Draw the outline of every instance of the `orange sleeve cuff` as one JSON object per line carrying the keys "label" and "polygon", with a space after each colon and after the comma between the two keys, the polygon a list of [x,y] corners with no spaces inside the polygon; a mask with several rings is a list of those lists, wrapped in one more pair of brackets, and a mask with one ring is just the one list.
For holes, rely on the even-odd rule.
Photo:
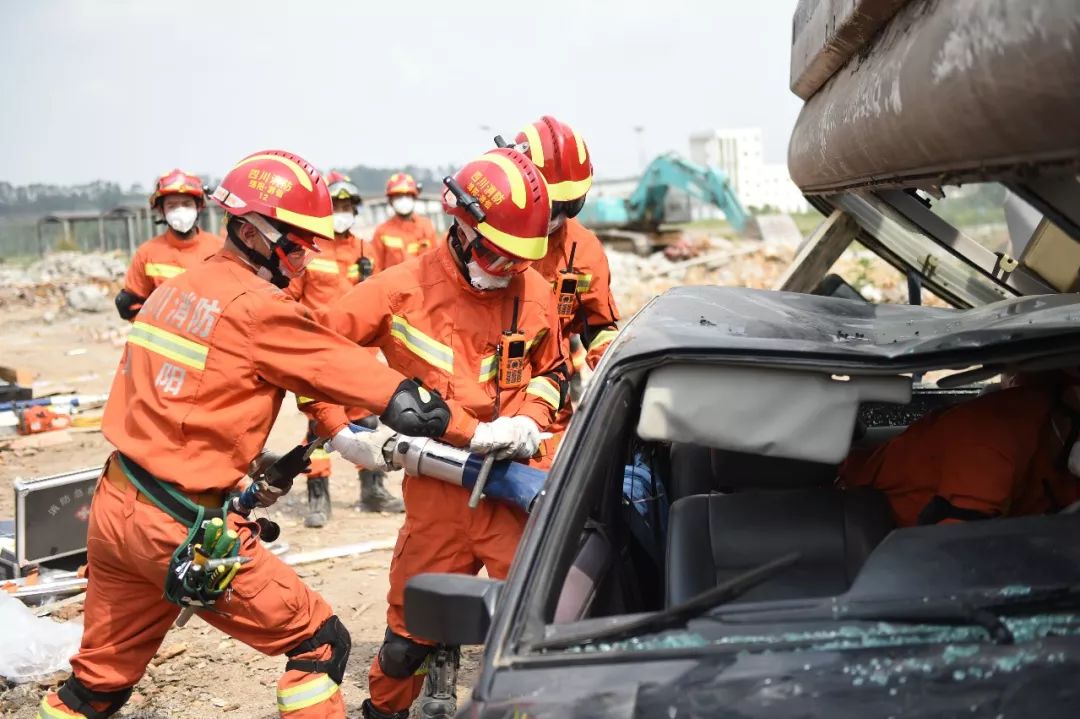
{"label": "orange sleeve cuff", "polygon": [[447,430],[442,439],[453,446],[462,447],[467,447],[476,431],[479,421],[463,407],[458,403],[451,401],[447,403],[451,409],[451,419]]}
{"label": "orange sleeve cuff", "polygon": [[538,401],[528,401],[524,403],[517,413],[518,416],[525,416],[533,420],[542,432],[550,425],[554,418],[554,413],[549,405],[543,399]]}

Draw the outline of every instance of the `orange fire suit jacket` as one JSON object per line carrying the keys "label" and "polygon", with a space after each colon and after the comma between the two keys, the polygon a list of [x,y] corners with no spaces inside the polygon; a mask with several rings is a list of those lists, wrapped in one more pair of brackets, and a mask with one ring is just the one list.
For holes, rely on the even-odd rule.
{"label": "orange fire suit jacket", "polygon": [[288,294],[305,306],[313,310],[322,308],[342,296],[362,279],[362,261],[365,257],[371,260],[373,253],[369,243],[351,234],[339,235],[333,242],[320,241],[320,252],[314,254],[305,271],[292,280],[288,288]]}
{"label": "orange fire suit jacket", "polygon": [[408,219],[395,214],[376,228],[372,240],[375,262],[375,272],[379,272],[426,252],[434,247],[438,238],[434,227],[430,219],[414,213]]}
{"label": "orange fire suit jacket", "polygon": [[103,432],[112,445],[152,474],[190,494],[233,489],[263,447],[286,390],[324,402],[362,407],[380,413],[404,377],[373,359],[371,353],[313,321],[307,310],[257,275],[229,252],[220,252],[205,263],[167,282],[149,297],[133,323],[104,415]]}
{"label": "orange fire suit jacket", "polygon": [[137,249],[126,274],[123,287],[134,295],[145,299],[159,286],[168,279],[174,277],[199,264],[220,250],[223,245],[223,238],[199,229],[191,240],[183,240],[169,228],[166,232],[144,243]]}
{"label": "orange fire suit jacket", "polygon": [[445,241],[415,261],[393,267],[352,288],[342,299],[314,315],[321,323],[359,344],[380,347],[389,365],[404,375],[421,379],[424,386],[460,403],[472,420],[453,423],[446,437],[453,445],[467,446],[478,422],[495,419],[497,365],[495,352],[502,332],[511,326],[514,298],[520,298],[518,329],[524,333],[528,348],[522,386],[498,391],[501,416],[528,415],[542,430],[550,424],[566,393],[566,357],[561,339],[548,329],[556,326],[552,293],[548,284],[532,269],[514,277],[505,290],[482,292],[472,288],[457,266]]}
{"label": "orange fire suit jacket", "polygon": [[[1001,390],[923,418],[901,434],[872,453],[865,461],[850,460],[840,469],[842,486],[873,486],[886,493],[899,526],[969,518],[974,513],[987,516],[1013,516],[1039,514],[1060,509],[1080,498],[1080,480],[1068,473],[1064,463],[1070,447],[1064,446],[1070,420],[1059,404],[1061,386],[1043,385]],[[945,513],[928,510],[932,502]]]}
{"label": "orange fire suit jacket", "polygon": [[563,334],[568,340],[571,334],[580,334],[587,353],[586,360],[590,368],[594,368],[607,347],[617,334],[618,311],[610,287],[611,278],[607,257],[597,236],[574,219],[568,219],[561,228],[549,236],[548,254],[533,265],[557,293],[561,273],[567,269],[571,251],[574,248],[574,267],[579,273],[577,310],[573,317],[562,321]]}

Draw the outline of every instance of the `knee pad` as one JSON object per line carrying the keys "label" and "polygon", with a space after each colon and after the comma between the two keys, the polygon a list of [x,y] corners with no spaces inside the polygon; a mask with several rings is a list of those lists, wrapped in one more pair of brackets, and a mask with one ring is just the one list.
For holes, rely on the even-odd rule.
{"label": "knee pad", "polygon": [[398,679],[406,678],[414,675],[422,666],[434,647],[418,643],[392,632],[388,627],[385,634],[384,642],[380,648],[378,656],[381,669],[387,676]]}
{"label": "knee pad", "polygon": [[[334,615],[324,622],[312,637],[304,641],[285,653],[289,660],[286,664],[286,670],[294,670],[327,674],[338,686],[342,682],[351,648],[351,636],[338,617]],[[308,653],[327,645],[331,647],[331,657],[325,660],[293,659],[297,655]]]}
{"label": "knee pad", "polygon": [[[72,674],[58,690],[58,697],[68,708],[81,714],[90,719],[106,719],[116,713],[128,700],[133,692],[132,688],[108,692],[93,691],[84,685]],[[103,710],[95,709],[91,702],[107,702],[108,706]]]}

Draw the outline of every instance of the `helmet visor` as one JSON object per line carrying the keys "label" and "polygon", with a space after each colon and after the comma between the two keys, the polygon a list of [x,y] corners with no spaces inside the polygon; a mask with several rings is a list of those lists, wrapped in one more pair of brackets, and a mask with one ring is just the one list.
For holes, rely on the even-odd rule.
{"label": "helmet visor", "polygon": [[482,235],[478,233],[476,229],[462,223],[458,223],[458,227],[463,231],[463,236],[471,254],[472,259],[487,273],[497,276],[504,276],[522,273],[531,265],[532,261],[508,254]]}

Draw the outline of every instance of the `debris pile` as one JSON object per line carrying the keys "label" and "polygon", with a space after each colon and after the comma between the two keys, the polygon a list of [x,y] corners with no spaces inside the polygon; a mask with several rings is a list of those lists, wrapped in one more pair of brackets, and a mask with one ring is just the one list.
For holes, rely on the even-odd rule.
{"label": "debris pile", "polygon": [[[612,280],[612,288],[621,313],[625,319],[636,312],[650,300],[671,288],[682,285],[717,285],[767,289],[773,287],[795,256],[797,248],[789,243],[773,243],[750,240],[729,240],[713,239],[706,248],[697,242],[692,246],[680,246],[676,252],[658,252],[646,257],[607,248]],[[907,285],[902,275],[868,250],[854,247],[844,253],[831,270],[856,287],[868,300],[878,303],[907,303]],[[925,303],[945,306],[935,298],[927,297]],[[673,262],[668,255],[686,258]]]}
{"label": "debris pile", "polygon": [[111,298],[125,275],[127,264],[126,259],[118,253],[95,253],[61,252],[51,254],[24,268],[7,268],[0,266],[0,306],[13,305],[35,306],[39,305],[66,306],[78,311],[91,312],[104,312],[112,308]]}

